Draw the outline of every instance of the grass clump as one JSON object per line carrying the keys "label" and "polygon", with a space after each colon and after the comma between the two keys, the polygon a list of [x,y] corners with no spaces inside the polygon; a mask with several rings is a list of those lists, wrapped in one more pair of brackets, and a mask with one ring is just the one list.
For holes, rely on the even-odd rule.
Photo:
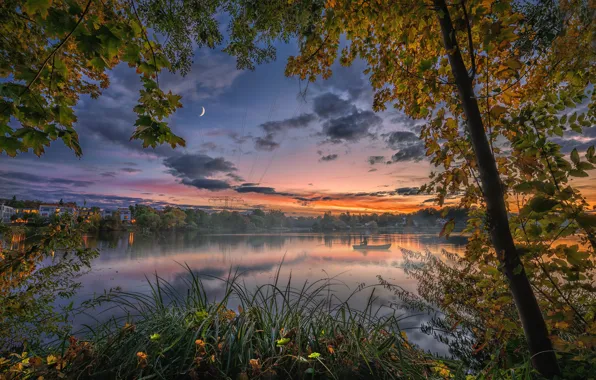
{"label": "grass clump", "polygon": [[403,379],[442,378],[451,370],[444,364],[439,364],[410,344],[399,325],[402,318],[394,314],[380,314],[380,308],[373,307],[375,288],[358,287],[349,298],[359,292],[371,290],[365,310],[354,310],[348,303],[349,299],[341,302],[334,296],[333,288],[341,283],[334,278],[323,279],[297,288],[292,285],[291,277],[285,285],[279,285],[279,269],[272,284],[261,286],[249,292],[236,273],[223,280],[225,291],[219,302],[209,301],[202,280],[187,267],[189,275],[184,281],[186,292],[182,294],[169,283],[157,276],[150,283],[153,291],[149,295],[119,291],[111,291],[93,300],[89,305],[107,304],[126,311],[126,315],[89,328],[81,335],[85,341],[71,340],[67,348],[62,347],[62,355],[53,354],[52,364],[42,355],[40,366],[46,376],[54,372],[76,378],[156,378],[278,379],[295,378],[340,379],[351,378],[372,379],[399,378]]}

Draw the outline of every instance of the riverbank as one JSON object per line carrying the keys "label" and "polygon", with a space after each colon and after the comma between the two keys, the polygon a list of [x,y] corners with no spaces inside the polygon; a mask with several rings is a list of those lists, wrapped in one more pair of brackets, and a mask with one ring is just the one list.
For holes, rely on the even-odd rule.
{"label": "riverbank", "polygon": [[[11,375],[78,378],[205,378],[238,379],[261,378],[275,379],[298,378],[336,379],[353,378],[372,379],[401,378],[414,379],[445,378],[452,375],[463,376],[463,369],[457,362],[441,360],[423,352],[408,341],[407,334],[399,327],[404,321],[396,314],[378,316],[372,290],[364,310],[356,310],[333,297],[333,288],[338,285],[333,277],[295,286],[289,281],[285,284],[279,283],[279,272],[272,283],[251,291],[245,289],[236,273],[218,281],[225,282],[225,292],[219,302],[208,301],[204,283],[188,268],[188,275],[185,281],[186,292],[180,292],[159,277],[151,281],[152,295],[114,291],[92,300],[86,306],[88,312],[103,304],[127,310],[127,314],[81,331],[74,337],[50,345],[43,350],[0,360],[0,369]],[[233,311],[228,305],[232,299],[239,301],[239,306]],[[369,290],[359,287],[353,294]]]}

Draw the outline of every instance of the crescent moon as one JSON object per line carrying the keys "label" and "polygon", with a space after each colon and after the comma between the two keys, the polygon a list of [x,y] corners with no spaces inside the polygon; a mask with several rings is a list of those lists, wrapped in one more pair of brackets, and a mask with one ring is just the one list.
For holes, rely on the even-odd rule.
{"label": "crescent moon", "polygon": [[202,117],[205,113],[205,109],[206,108],[202,107],[202,111],[200,115],[198,116]]}

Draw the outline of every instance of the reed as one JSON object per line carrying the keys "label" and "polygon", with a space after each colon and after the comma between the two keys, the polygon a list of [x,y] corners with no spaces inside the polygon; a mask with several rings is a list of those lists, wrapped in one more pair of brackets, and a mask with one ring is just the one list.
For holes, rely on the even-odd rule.
{"label": "reed", "polygon": [[[295,287],[290,274],[287,282],[280,284],[280,265],[272,283],[248,290],[238,272],[230,272],[227,278],[211,278],[223,283],[225,290],[221,299],[215,302],[208,299],[203,277],[199,277],[186,265],[188,276],[183,280],[187,291],[182,293],[157,275],[149,281],[151,288],[150,294],[111,291],[89,303],[89,307],[101,305],[124,310],[125,315],[86,329],[84,334],[89,343],[78,342],[78,358],[73,358],[65,370],[80,377],[103,378],[224,378],[237,379],[260,378],[323,378],[334,379],[357,378],[388,378],[419,379],[438,378],[449,369],[414,347],[399,327],[405,316],[383,313],[375,305],[375,287],[359,287],[345,300],[338,300],[333,289],[344,285],[336,278],[327,278]],[[362,310],[353,309],[348,302],[358,292],[369,292],[367,304]]]}

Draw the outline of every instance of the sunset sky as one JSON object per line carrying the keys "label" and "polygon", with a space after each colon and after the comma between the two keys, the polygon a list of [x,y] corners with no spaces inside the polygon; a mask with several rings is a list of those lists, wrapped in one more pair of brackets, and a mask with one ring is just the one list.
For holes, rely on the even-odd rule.
{"label": "sunset sky", "polygon": [[[209,198],[228,196],[242,199],[236,205],[242,208],[259,207],[278,209],[297,214],[318,214],[325,210],[362,212],[409,211],[432,205],[428,195],[411,195],[412,189],[426,182],[431,169],[422,144],[417,138],[417,124],[393,109],[380,113],[372,112],[372,92],[360,62],[349,68],[337,66],[331,79],[310,84],[305,101],[298,96],[301,87],[297,79],[283,76],[288,55],[296,54],[297,46],[279,44],[276,62],[259,66],[255,71],[238,71],[233,58],[216,51],[198,51],[191,72],[185,77],[164,72],[160,77],[161,86],[183,96],[183,106],[170,121],[174,131],[187,140],[186,148],[172,150],[169,146],[143,149],[139,141],[129,142],[135,119],[133,108],[137,101],[140,82],[138,75],[124,64],[111,71],[111,85],[98,100],[83,97],[76,110],[83,157],[79,159],[60,142],[54,143],[40,159],[30,152],[14,158],[0,155],[0,196],[56,202],[61,199],[105,207],[144,203],[160,206],[168,204],[214,206]],[[566,138],[565,146],[594,144],[596,136],[579,141]],[[595,183],[592,176],[578,184],[585,190],[590,190]],[[200,118],[201,107],[207,112]]]}

